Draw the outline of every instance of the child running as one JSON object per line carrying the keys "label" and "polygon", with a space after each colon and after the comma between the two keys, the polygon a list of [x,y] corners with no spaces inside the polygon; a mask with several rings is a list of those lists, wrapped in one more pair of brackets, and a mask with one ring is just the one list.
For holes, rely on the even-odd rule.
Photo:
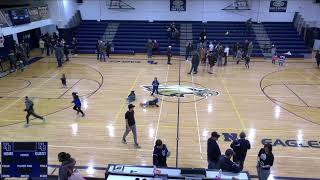
{"label": "child running", "polygon": [[285,62],[285,58],[286,58],[283,54],[281,57],[280,55],[279,62],[279,66],[283,66],[284,62]]}
{"label": "child running", "polygon": [[275,63],[277,59],[277,55],[272,55],[272,64],[277,64]]}
{"label": "child running", "polygon": [[63,86],[63,88],[67,88],[66,81],[66,77],[64,73],[63,72],[61,79],[60,77],[61,81],[61,82]]}
{"label": "child running", "polygon": [[81,109],[81,102],[79,97],[76,92],[74,92],[72,93],[73,99],[72,103],[74,103],[74,105],[73,109],[78,112],[76,113],[79,114],[79,111],[82,115],[83,118],[85,115],[85,114]]}

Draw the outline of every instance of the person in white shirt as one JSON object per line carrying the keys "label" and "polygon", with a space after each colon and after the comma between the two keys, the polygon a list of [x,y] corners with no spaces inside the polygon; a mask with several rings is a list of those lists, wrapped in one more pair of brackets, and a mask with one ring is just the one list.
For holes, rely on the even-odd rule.
{"label": "person in white shirt", "polygon": [[224,50],[224,59],[225,57],[224,66],[228,65],[227,64],[227,58],[229,55],[229,50],[230,50],[228,46],[226,46]]}
{"label": "person in white shirt", "polygon": [[44,47],[45,42],[40,38],[39,43],[39,47],[41,51],[42,56],[44,54],[44,50],[45,46]]}
{"label": "person in white shirt", "polygon": [[211,41],[209,45],[209,52],[212,52],[214,48],[213,42]]}

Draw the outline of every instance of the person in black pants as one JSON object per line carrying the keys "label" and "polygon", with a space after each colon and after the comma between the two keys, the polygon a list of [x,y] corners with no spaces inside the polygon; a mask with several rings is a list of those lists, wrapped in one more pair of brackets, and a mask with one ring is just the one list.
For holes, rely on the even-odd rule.
{"label": "person in black pants", "polygon": [[72,93],[73,99],[72,103],[74,103],[74,105],[73,109],[78,112],[77,113],[77,114],[81,113],[83,118],[85,115],[85,114],[81,109],[81,102],[79,97],[76,92],[74,92]]}
{"label": "person in black pants", "polygon": [[168,58],[167,63],[168,65],[172,65],[171,64],[172,51],[171,48],[173,47],[169,46],[168,45],[167,52],[167,58]]}
{"label": "person in black pants", "polygon": [[193,47],[191,43],[192,42],[188,42],[188,44],[186,46],[186,51],[185,60],[188,60],[189,57],[191,57],[191,52],[193,51]]}
{"label": "person in black pants", "polygon": [[109,60],[110,56],[111,48],[111,44],[112,43],[108,42],[106,44],[106,55],[108,58]]}
{"label": "person in black pants", "polygon": [[274,160],[274,156],[272,152],[272,145],[270,144],[266,144],[263,146],[265,147],[260,149],[257,159],[257,172],[259,180],[267,180],[270,174],[270,169],[273,165]]}
{"label": "person in black pants", "polygon": [[4,70],[2,64],[2,59],[0,57],[0,66],[3,73]]}
{"label": "person in black pants", "polygon": [[167,148],[165,144],[163,144],[162,140],[158,139],[155,144],[153,152],[153,165],[157,167],[167,167],[167,162],[166,164],[167,157],[171,156],[170,155],[170,153]]}
{"label": "person in black pants", "polygon": [[159,82],[157,79],[157,78],[156,76],[152,82],[152,86],[153,88],[151,96],[156,92],[156,94],[159,94],[158,89],[160,83]]}
{"label": "person in black pants", "polygon": [[69,62],[69,52],[68,45],[64,44],[63,47],[63,51],[67,62],[68,60]]}
{"label": "person in black pants", "polygon": [[197,74],[198,64],[199,66],[200,60],[199,53],[197,51],[193,51],[193,54],[191,62],[192,64],[191,68],[188,74],[191,74],[193,72],[195,74]]}
{"label": "person in black pants", "polygon": [[241,171],[242,170],[243,170],[244,163],[247,153],[247,152],[251,147],[250,143],[249,141],[245,139],[246,135],[244,132],[241,132],[240,135],[240,139],[235,140],[231,143],[230,147],[232,148],[234,152],[233,161],[237,163],[239,163]]}
{"label": "person in black pants", "polygon": [[212,132],[210,137],[207,142],[207,153],[208,169],[217,169],[218,167],[218,163],[220,155],[221,157],[221,152],[218,144],[217,143],[218,138],[219,140],[220,135],[216,132]]}
{"label": "person in black pants", "polygon": [[44,123],[46,121],[44,117],[37,115],[34,111],[33,105],[34,105],[31,99],[30,100],[28,96],[26,96],[25,99],[25,107],[24,111],[28,112],[27,113],[26,118],[26,124],[23,126],[28,127],[29,125],[29,119],[30,115],[32,115],[37,118],[42,119]]}
{"label": "person in black pants", "polygon": [[320,68],[320,52],[318,49],[315,56],[315,58],[317,63],[317,67]]}

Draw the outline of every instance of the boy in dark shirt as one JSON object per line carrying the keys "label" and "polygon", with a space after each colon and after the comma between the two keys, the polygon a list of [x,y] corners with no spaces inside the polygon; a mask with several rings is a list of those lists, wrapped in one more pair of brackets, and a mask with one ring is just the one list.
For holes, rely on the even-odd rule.
{"label": "boy in dark shirt", "polygon": [[137,132],[135,123],[134,112],[134,107],[136,107],[132,104],[129,104],[128,106],[128,110],[125,114],[126,125],[126,129],[123,135],[122,142],[122,143],[126,144],[127,143],[125,137],[130,133],[128,132],[132,131],[134,139],[135,147],[136,148],[141,148],[138,143],[137,140]]}
{"label": "boy in dark shirt", "polygon": [[166,164],[167,157],[171,156],[170,155],[170,153],[167,148],[165,144],[164,145],[160,139],[158,139],[155,144],[153,152],[153,165],[157,167],[167,167],[167,162]]}
{"label": "boy in dark shirt", "polygon": [[243,169],[244,163],[246,157],[247,151],[248,150],[251,148],[250,142],[249,141],[245,139],[246,135],[244,132],[241,132],[240,135],[240,139],[233,141],[230,146],[233,150],[235,154],[234,153],[233,160],[234,162],[239,163],[241,171]]}
{"label": "boy in dark shirt", "polygon": [[235,173],[239,173],[241,171],[239,165],[231,161],[231,157],[232,157],[234,153],[232,149],[227,149],[225,153],[225,155],[220,157],[218,165],[219,169],[223,170],[222,171]]}

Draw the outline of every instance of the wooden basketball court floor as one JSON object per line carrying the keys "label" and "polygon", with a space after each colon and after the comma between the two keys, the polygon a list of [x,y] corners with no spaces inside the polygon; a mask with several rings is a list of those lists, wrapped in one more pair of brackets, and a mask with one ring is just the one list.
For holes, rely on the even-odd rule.
{"label": "wooden basketball court floor", "polygon": [[[219,142],[222,153],[228,148],[231,142],[227,139],[234,133],[245,131],[252,145],[252,149],[248,153],[244,169],[255,175],[256,156],[259,150],[263,146],[261,141],[274,143],[275,164],[272,168],[272,176],[291,177],[319,178],[320,126],[320,71],[315,66],[313,60],[303,60],[289,61],[283,68],[260,59],[252,63],[249,70],[245,69],[243,63],[236,65],[234,61],[230,60],[228,66],[219,68],[215,67],[213,75],[204,72],[202,66],[199,67],[199,73],[192,76],[187,74],[190,67],[190,62],[181,61],[181,65],[175,57],[171,66],[165,64],[165,57],[158,57],[158,65],[149,65],[139,56],[117,56],[111,59],[113,62],[98,62],[92,54],[74,57],[60,69],[56,68],[55,58],[47,57],[31,65],[23,72],[16,72],[0,79],[0,133],[1,141],[47,141],[49,145],[49,165],[58,165],[57,154],[62,151],[70,153],[77,161],[77,166],[87,166],[88,170],[83,170],[84,175],[96,177],[103,177],[103,171],[94,170],[95,167],[105,167],[110,163],[144,165],[152,165],[152,150],[156,139],[161,138],[171,151],[171,155],[168,159],[168,165],[174,167],[207,167],[206,156],[207,141],[212,131],[218,131],[221,135]],[[151,95],[142,86],[151,84],[153,77],[157,77],[162,85],[175,85],[179,83],[192,87],[204,87],[219,92],[219,96],[212,96],[205,98],[195,95],[186,95],[180,99],[173,97],[160,96],[159,108],[141,108],[138,103],[152,99]],[[135,112],[138,132],[138,140],[142,148],[137,150],[133,146],[132,133],[127,137],[128,145],[120,143],[125,126],[124,121],[124,114],[127,108],[126,98],[130,90],[135,90],[137,96]],[[29,128],[23,128],[25,115],[24,108],[24,96],[32,97],[35,105],[35,110],[38,114],[46,116],[48,122],[44,124],[39,120],[32,120]],[[79,92],[86,115],[83,119],[72,110],[71,97],[71,92]],[[66,73],[68,88],[62,88],[60,78],[62,73]],[[57,174],[51,167],[49,173]]]}

